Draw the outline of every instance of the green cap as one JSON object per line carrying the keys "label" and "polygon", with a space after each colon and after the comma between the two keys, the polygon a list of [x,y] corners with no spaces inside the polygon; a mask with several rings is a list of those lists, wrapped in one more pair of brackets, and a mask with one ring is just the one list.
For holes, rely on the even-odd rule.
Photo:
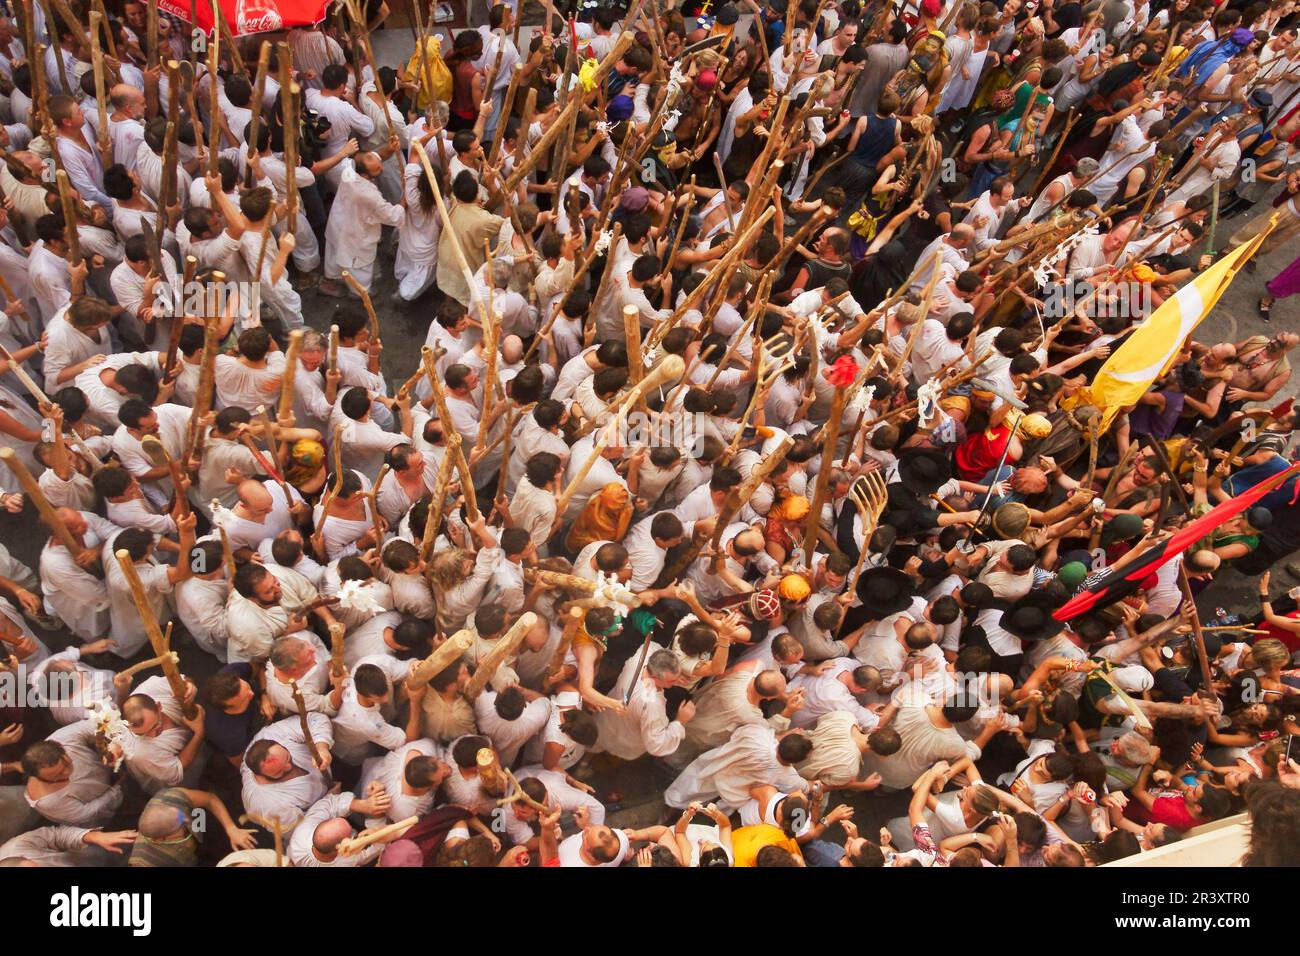
{"label": "green cap", "polygon": [[1088,569],[1082,562],[1073,561],[1065,564],[1057,571],[1058,580],[1067,587],[1073,590],[1084,581],[1088,574]]}

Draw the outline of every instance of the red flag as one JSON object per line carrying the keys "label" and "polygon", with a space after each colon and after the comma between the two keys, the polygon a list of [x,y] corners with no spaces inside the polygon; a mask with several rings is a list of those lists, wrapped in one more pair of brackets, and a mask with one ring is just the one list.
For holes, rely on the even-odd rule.
{"label": "red flag", "polygon": [[1222,503],[1203,516],[1189,523],[1163,542],[1151,548],[1119,575],[1108,575],[1075,596],[1052,615],[1057,621],[1067,621],[1087,612],[1113,603],[1137,591],[1140,582],[1197,541],[1250,507],[1266,495],[1300,472],[1300,463],[1264,480],[1242,493]]}

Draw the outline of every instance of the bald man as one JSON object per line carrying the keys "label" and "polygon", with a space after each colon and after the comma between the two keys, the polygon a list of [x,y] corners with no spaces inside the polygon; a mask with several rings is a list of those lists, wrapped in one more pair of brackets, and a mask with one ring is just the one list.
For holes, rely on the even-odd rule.
{"label": "bald man", "polygon": [[[130,728],[130,738],[123,748],[127,768],[145,792],[154,793],[180,784],[187,773],[195,780],[202,767],[202,761],[196,761],[201,752],[205,735],[203,708],[197,706],[194,717],[186,717],[165,676],[156,675],[145,680],[122,704],[122,716]],[[120,694],[129,688],[130,677],[120,673],[113,681]],[[198,692],[193,684],[187,684],[190,700]]]}
{"label": "bald man", "polygon": [[70,553],[57,536],[51,535],[40,556],[39,569],[45,611],[59,618],[83,641],[92,641],[106,634],[110,626],[109,598],[105,582],[91,571],[98,566],[100,550],[105,542],[112,539],[121,529],[106,519],[92,513],[60,507],[55,511],[81,548],[77,554]]}
{"label": "bald man", "polygon": [[194,825],[209,814],[221,825],[234,850],[248,850],[256,847],[256,830],[238,828],[221,799],[209,792],[172,786],[157,793],[144,808],[137,826],[136,837],[128,863],[132,867],[196,866],[198,861],[196,832],[205,832],[205,827]]}
{"label": "bald man", "polygon": [[232,518],[224,525],[233,549],[247,548],[256,551],[264,539],[272,539],[283,532],[295,529],[295,513],[305,513],[306,505],[296,490],[287,485],[289,498],[286,498],[285,487],[274,481],[263,482],[252,479],[245,479],[236,485],[237,502],[231,510]]}
{"label": "bald man", "polygon": [[143,119],[146,106],[143,90],[125,83],[112,86],[109,95],[112,111],[109,117],[109,129],[114,161],[123,165],[129,170],[134,170],[139,147],[144,139]]}
{"label": "bald man", "polygon": [[[804,694],[798,690],[787,695],[786,679],[779,670],[761,670],[758,661],[747,661],[738,665],[729,673],[715,680],[695,697],[696,714],[688,725],[683,743],[670,759],[677,766],[684,766],[701,753],[725,743],[737,729],[748,724],[768,723],[778,732],[789,728],[789,717],[802,706]],[[786,711],[766,718],[761,707],[763,701],[773,701],[787,698]]]}
{"label": "bald man", "polygon": [[[928,283],[935,269],[948,265],[956,276],[970,268],[969,256],[975,237],[975,231],[972,225],[965,223],[956,225],[947,235],[941,235],[930,243],[916,259],[916,271],[913,275],[909,291],[921,292]],[[930,265],[936,253],[940,259],[937,265]]]}
{"label": "bald man", "polygon": [[399,226],[405,217],[403,207],[385,201],[376,183],[384,168],[380,155],[364,151],[356,154],[351,161],[345,160],[336,167],[341,171],[338,191],[327,222],[324,276],[319,289],[327,294],[338,296],[345,295],[340,276],[345,269],[364,288],[369,288],[373,277],[377,252],[383,226]]}
{"label": "bald man", "polygon": [[395,834],[371,844],[359,852],[347,855],[338,852],[342,842],[355,836],[354,829],[345,817],[353,813],[361,813],[368,817],[384,817],[391,801],[381,784],[371,784],[372,794],[363,800],[348,792],[326,796],[308,809],[293,832],[288,845],[288,857],[294,867],[349,867],[366,865],[374,861],[382,852],[386,844],[401,835]]}

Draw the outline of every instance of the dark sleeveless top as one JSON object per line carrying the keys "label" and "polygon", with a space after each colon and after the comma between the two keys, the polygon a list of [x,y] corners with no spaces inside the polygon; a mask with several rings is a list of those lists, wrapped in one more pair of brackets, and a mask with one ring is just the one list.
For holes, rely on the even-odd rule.
{"label": "dark sleeveless top", "polygon": [[879,160],[895,146],[896,130],[899,121],[893,117],[884,118],[871,114],[867,119],[867,124],[852,155],[853,161],[863,167],[873,170]]}

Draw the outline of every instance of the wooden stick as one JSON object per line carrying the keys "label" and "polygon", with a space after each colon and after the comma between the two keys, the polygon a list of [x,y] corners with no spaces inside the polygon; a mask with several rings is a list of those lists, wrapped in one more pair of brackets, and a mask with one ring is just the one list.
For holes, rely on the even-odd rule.
{"label": "wooden stick", "polygon": [[147,65],[149,69],[157,68],[159,61],[158,44],[159,36],[157,3],[146,3],[147,23],[146,43]]}
{"label": "wooden stick", "polygon": [[219,29],[221,37],[227,46],[232,65],[236,71],[247,77],[248,72],[236,43],[227,18],[218,0],[211,0],[212,9],[214,22]]}
{"label": "wooden stick", "polygon": [[[246,813],[239,817],[240,824],[251,822],[271,832],[273,836],[275,859],[275,868],[283,868],[283,828],[279,817],[274,817],[269,820],[259,815]],[[152,10],[154,5],[150,4]]]}
{"label": "wooden stick", "polygon": [[367,314],[371,337],[377,342],[380,342],[379,322],[369,293],[348,270],[341,270],[341,276],[347,285],[358,295]]}
{"label": "wooden stick", "polygon": [[472,702],[479,696],[497,669],[510,657],[515,654],[529,631],[537,622],[537,614],[526,610],[497,641],[494,647],[480,663],[464,692],[465,698]]}
{"label": "wooden stick", "polygon": [[[389,101],[383,89],[379,74],[379,66],[374,54],[366,24],[355,0],[345,0],[346,9],[356,25],[355,36],[359,37],[367,59],[374,74],[374,86],[380,100],[380,104],[387,126],[389,137],[395,137],[396,133],[389,108]],[[358,83],[356,93],[358,104],[362,96],[360,84]]]}
{"label": "wooden stick", "polygon": [[[0,344],[0,358],[8,362],[10,369],[36,401],[38,405],[49,406],[52,402],[40,387],[30,376],[23,365],[15,360],[12,354],[4,346]],[[70,428],[69,433],[71,438],[94,471],[98,471],[102,466],[102,462],[89,447],[84,440],[74,429]]]}
{"label": "wooden stick", "polygon": [[412,141],[412,147],[423,167],[430,183],[444,231],[452,240],[452,246],[471,300],[477,309],[485,336],[493,321],[474,281],[473,272],[469,267],[467,258],[452,223],[436,176],[423,146],[417,141]]}
{"label": "wooden stick", "polygon": [[476,638],[471,630],[460,630],[445,641],[426,658],[418,664],[406,681],[407,689],[417,689],[428,684],[430,680],[466,653]]}
{"label": "wooden stick", "polygon": [[[218,330],[219,317],[204,314],[204,344],[201,359],[199,379],[191,414],[186,453],[186,466],[200,444],[203,426],[202,420],[211,408],[215,374],[215,361],[219,345]],[[218,271],[212,273],[211,280],[215,285],[225,281],[225,274]],[[206,288],[202,299],[204,312],[208,312]]]}
{"label": "wooden stick", "polygon": [[77,221],[69,177],[65,170],[59,168],[56,172],[56,182],[64,220],[65,239],[69,249],[69,261],[74,265],[80,265],[83,261],[78,236]]}
{"label": "wooden stick", "polygon": [[[162,664],[164,661],[164,656],[158,656],[133,665],[119,672],[119,676],[126,678],[131,678],[136,674],[143,671]],[[179,656],[174,652],[168,652],[167,656],[173,664],[179,664]],[[168,627],[171,628],[170,621]]]}
{"label": "wooden stick", "polygon": [[282,41],[277,44],[277,62],[280,74],[281,94],[281,105],[284,133],[284,160],[286,168],[287,213],[286,218],[290,229],[296,228],[298,204],[298,188],[296,178],[298,164],[298,104],[300,88],[292,76],[291,53],[287,43]]}
{"label": "wooden stick", "polygon": [[345,644],[345,629],[343,625],[337,622],[332,622],[328,628],[330,637],[331,657],[331,672],[335,674],[346,674],[346,666],[344,662]]}
{"label": "wooden stick", "polygon": [[804,536],[803,547],[805,558],[811,567],[812,558],[817,541],[817,532],[820,526],[820,516],[827,497],[830,475],[832,468],[848,392],[842,389],[837,389],[833,396],[831,413],[822,436],[823,453],[815,487],[815,491],[809,516],[809,526]]}
{"label": "wooden stick", "polygon": [[479,515],[472,474],[459,442],[454,444],[450,441],[455,428],[447,408],[445,394],[436,373],[432,349],[426,346],[422,350],[422,359],[433,397],[444,432],[448,439],[448,452],[455,455],[455,465],[460,478],[468,516],[473,520]]}
{"label": "wooden stick", "polygon": [[324,772],[324,759],[319,753],[314,736],[311,730],[304,698],[296,680],[291,679],[289,683],[305,743],[311,754],[313,763]]}
{"label": "wooden stick", "polygon": [[32,501],[41,516],[53,533],[75,559],[85,549],[85,545],[79,543],[58,515],[56,510],[45,496],[37,481],[13,449],[8,447],[0,447],[0,462],[8,466],[18,480],[24,492]]}
{"label": "wooden stick", "polygon": [[[59,35],[60,31],[57,22],[50,0],[40,0],[45,14],[46,32],[52,44],[58,73],[63,93],[75,96],[74,87],[70,84]],[[32,70],[33,76],[38,69],[44,75],[43,55],[33,61],[34,66]],[[80,25],[74,18],[72,23],[68,25],[73,33],[82,36]]]}
{"label": "wooden stick", "polygon": [[435,485],[431,495],[430,503],[420,547],[421,560],[428,562],[431,557],[438,529],[441,525],[445,504],[448,484],[458,456],[452,447],[453,443],[459,448],[461,440],[459,435],[453,431],[445,435],[447,446],[440,464]]}
{"label": "wooden stick", "polygon": [[[269,64],[270,42],[263,40],[259,52],[254,87],[251,126],[247,139],[247,145],[250,157],[256,154],[262,119],[266,77]],[[255,184],[251,161],[246,170],[245,185],[250,188]],[[293,177],[293,170],[286,170],[286,179]],[[293,224],[289,224],[290,232],[293,228]]]}
{"label": "wooden stick", "polygon": [[[613,280],[613,271],[616,260],[614,253],[622,234],[622,223],[615,223],[600,280],[593,293],[588,313],[592,320],[590,325],[584,331],[584,345],[588,346],[594,342],[596,319],[604,303]],[[574,286],[581,282],[586,270],[586,262],[580,270],[575,262]]]}
{"label": "wooden stick", "polygon": [[[715,549],[719,547],[721,535],[734,517],[760,486],[782,463],[793,444],[793,438],[786,436],[781,442],[750,474],[742,483],[730,491],[715,522],[712,545]],[[703,547],[705,541],[702,537],[697,540],[693,537],[690,543],[671,565],[665,567],[656,584],[673,582],[695,561]]]}
{"label": "wooden stick", "polygon": [[769,206],[747,229],[734,237],[726,253],[710,270],[703,281],[687,297],[671,316],[665,321],[656,325],[646,340],[646,348],[651,349],[657,347],[665,336],[677,323],[685,313],[696,306],[714,282],[720,281],[722,277],[731,274],[737,261],[761,228],[775,213],[775,209]]}
{"label": "wooden stick", "polygon": [[375,538],[375,546],[377,554],[382,550],[383,538],[382,516],[380,515],[377,503],[377,495],[381,485],[390,470],[390,466],[386,463],[381,466],[380,471],[369,492],[365,493],[370,506],[373,533]]}
{"label": "wooden stick", "polygon": [[298,329],[291,332],[286,352],[285,370],[281,383],[281,389],[277,414],[277,420],[284,420],[292,417],[293,413],[294,387],[294,381],[298,369],[299,359],[305,334],[305,330]]}
{"label": "wooden stick", "polygon": [[132,598],[151,645],[160,663],[173,695],[187,718],[193,718],[197,712],[195,704],[186,700],[188,691],[187,685],[171,655],[168,637],[164,635],[146,597],[143,586],[130,553],[124,549],[115,551],[115,556],[131,591]]}
{"label": "wooden stick", "polygon": [[90,33],[90,45],[94,77],[98,124],[97,141],[101,156],[101,161],[112,158],[112,147],[109,129],[105,72],[102,52],[100,46],[100,28],[102,21],[102,16],[99,11],[93,9],[89,15]]}
{"label": "wooden stick", "polygon": [[[512,111],[522,70],[522,64],[517,63],[513,69],[510,81],[503,102],[501,113],[492,140],[488,156],[488,165],[496,169],[505,130]],[[526,139],[527,133],[527,127],[520,127],[519,139]]]}
{"label": "wooden stick", "polygon": [[556,509],[557,518],[562,518],[571,499],[594,465],[596,460],[614,438],[618,427],[630,408],[647,392],[667,382],[678,379],[684,374],[685,364],[680,356],[669,355],[626,395],[614,416],[602,431],[599,439],[595,442],[591,453],[557,500]]}
{"label": "wooden stick", "polygon": [[563,671],[564,662],[573,639],[584,617],[583,609],[571,607],[566,616],[560,642],[548,665],[545,677],[545,681],[551,681]]}
{"label": "wooden stick", "polygon": [[[221,39],[220,30],[214,30],[214,36],[208,48],[208,68],[210,84],[209,91],[208,170],[210,175],[218,175],[219,171],[218,155],[220,143],[219,77],[218,73]],[[212,0],[214,7],[218,0]]]}
{"label": "wooden stick", "polygon": [[377,842],[386,841],[390,838],[403,833],[419,822],[419,816],[412,816],[398,822],[392,823],[366,834],[341,841],[338,847],[338,853],[342,856],[351,856]]}
{"label": "wooden stick", "polygon": [[[512,173],[503,185],[501,191],[507,198],[534,168],[559,136],[562,130],[566,128],[570,120],[575,117],[583,96],[579,94],[570,97],[553,124],[533,147],[529,155]],[[597,89],[634,41],[634,34],[629,31],[624,31],[599,66],[594,77]],[[520,139],[526,138],[526,130]]]}

